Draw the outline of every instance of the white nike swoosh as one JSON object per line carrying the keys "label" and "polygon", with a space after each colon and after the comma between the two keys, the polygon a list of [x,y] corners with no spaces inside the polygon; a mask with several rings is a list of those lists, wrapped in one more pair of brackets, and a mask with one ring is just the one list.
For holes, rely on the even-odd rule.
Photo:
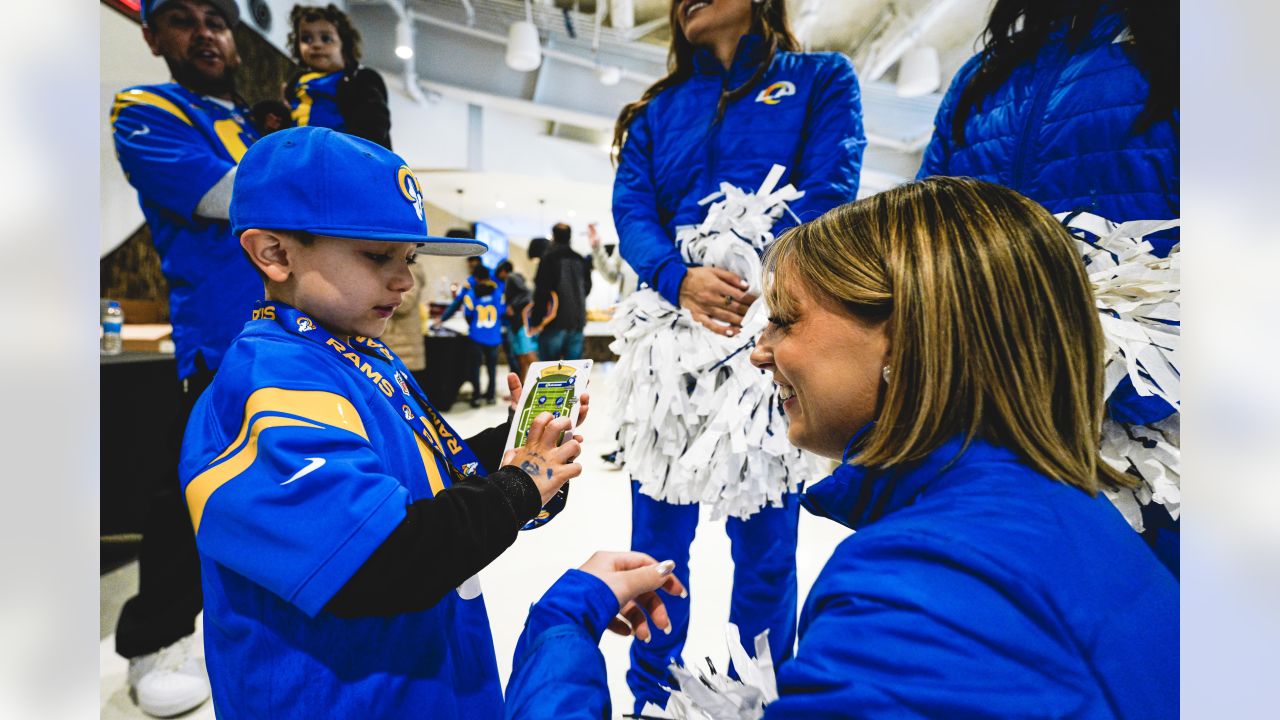
{"label": "white nike swoosh", "polygon": [[327,461],[323,458],[305,458],[310,462],[307,466],[303,468],[296,473],[288,480],[279,484],[282,486],[287,485],[323,466]]}
{"label": "white nike swoosh", "polygon": [[138,135],[144,135],[149,134],[150,131],[149,126],[143,125],[141,129],[133,131],[129,136],[130,139]]}

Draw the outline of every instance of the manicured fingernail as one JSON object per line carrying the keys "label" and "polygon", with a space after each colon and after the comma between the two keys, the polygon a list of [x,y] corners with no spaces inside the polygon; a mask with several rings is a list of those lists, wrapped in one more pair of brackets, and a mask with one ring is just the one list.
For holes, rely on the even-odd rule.
{"label": "manicured fingernail", "polygon": [[664,633],[670,635],[672,628],[669,624],[665,627],[660,627],[660,628]]}
{"label": "manicured fingernail", "polygon": [[688,598],[688,594],[687,590],[682,589],[680,595],[681,599],[686,599]]}
{"label": "manicured fingernail", "polygon": [[655,568],[660,576],[667,576],[674,570],[675,564],[674,560],[666,560],[655,566]]}
{"label": "manicured fingernail", "polygon": [[650,638],[651,637],[648,636],[639,638],[643,642],[647,644],[650,642]]}

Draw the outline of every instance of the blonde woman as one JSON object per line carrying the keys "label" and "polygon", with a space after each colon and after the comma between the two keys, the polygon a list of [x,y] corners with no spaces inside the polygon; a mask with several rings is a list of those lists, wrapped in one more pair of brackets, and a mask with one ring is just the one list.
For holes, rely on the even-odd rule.
{"label": "blonde woman", "polygon": [[[1089,283],[1070,237],[1041,206],[1006,188],[970,179],[930,178],[844,206],[781,237],[765,260],[774,277],[764,292],[773,319],[752,354],[756,366],[771,372],[790,422],[789,441],[840,463],[833,474],[804,493],[807,509],[858,530],[834,551],[806,600],[796,657],[778,670],[779,699],[766,707],[765,718],[860,717],[1177,717],[1179,688],[1178,587],[1099,489],[1133,482],[1099,460],[1104,344]],[[668,566],[640,553],[596,554],[581,570],[568,572],[531,611],[507,693],[509,717],[597,717],[609,701],[595,642],[619,612],[646,638],[669,623],[655,590],[681,591]]]}

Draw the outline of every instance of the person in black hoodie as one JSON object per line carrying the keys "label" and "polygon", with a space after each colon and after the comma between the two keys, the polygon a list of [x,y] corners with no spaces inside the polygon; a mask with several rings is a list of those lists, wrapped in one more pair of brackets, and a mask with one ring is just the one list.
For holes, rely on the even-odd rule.
{"label": "person in black hoodie", "polygon": [[586,322],[586,299],[592,288],[592,266],[589,260],[577,254],[570,245],[571,229],[567,223],[557,223],[552,229],[552,241],[541,258],[535,279],[530,335],[537,335],[539,360],[546,361],[564,359],[581,359],[583,351],[583,332]]}
{"label": "person in black hoodie", "polygon": [[291,29],[288,42],[293,58],[305,67],[285,85],[285,96],[296,125],[326,127],[370,140],[391,149],[389,108],[385,83],[375,70],[360,65],[361,37],[348,16],[332,3],[323,7],[295,5],[290,13]]}

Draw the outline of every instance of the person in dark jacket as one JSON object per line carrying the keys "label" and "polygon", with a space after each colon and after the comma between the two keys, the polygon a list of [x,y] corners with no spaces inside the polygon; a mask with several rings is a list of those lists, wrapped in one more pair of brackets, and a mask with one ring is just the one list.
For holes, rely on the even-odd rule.
{"label": "person in dark jacket", "polygon": [[570,247],[571,227],[564,223],[557,223],[552,229],[552,241],[541,258],[535,277],[530,322],[532,326],[529,334],[537,336],[539,360],[581,359],[583,353],[584,331],[586,320],[586,299],[592,288],[591,267],[590,261],[578,254]]}
{"label": "person in dark jacket", "polygon": [[375,70],[360,65],[361,51],[361,36],[347,15],[332,3],[323,7],[295,5],[290,13],[291,31],[287,40],[293,58],[306,67],[286,84],[285,93],[296,125],[326,127],[365,138],[391,149],[390,120],[387,89],[381,76]]}
{"label": "person in dark jacket", "polygon": [[[1133,482],[1100,459],[1104,341],[1090,283],[1068,234],[1043,207],[1006,188],[965,178],[930,178],[842,207],[780,239],[765,260],[774,277],[764,290],[772,318],[751,359],[779,385],[792,443],[840,463],[832,476],[807,490],[803,505],[814,513],[856,529],[831,555],[806,600],[797,655],[777,671],[778,698],[764,709],[765,718],[1177,717],[1179,704],[1178,585],[1099,490]],[[659,637],[669,624],[665,605],[682,588],[651,555],[602,553],[562,577],[532,609],[516,651],[506,695],[506,717],[575,719],[610,716],[605,668],[596,646],[606,626],[627,630],[615,616],[626,618],[639,637]]]}
{"label": "person in dark jacket", "polygon": [[[865,140],[858,83],[849,60],[839,53],[803,53],[788,24],[784,1],[718,0],[714,3],[672,2],[670,72],[620,113],[613,144],[618,160],[612,208],[622,256],[644,283],[673,306],[686,310],[711,333],[736,336],[755,297],[740,276],[721,268],[685,264],[676,240],[678,228],[700,224],[708,209],[698,201],[719,189],[722,182],[754,192],[777,164],[785,168],[777,187],[788,183],[805,192],[772,227],[774,235],[856,197]],[[798,508],[793,488],[814,477],[807,469],[774,456],[767,467],[724,469],[734,461],[726,452],[698,465],[733,482],[782,484],[781,504],[765,506],[747,518],[732,516],[726,521],[736,570],[729,618],[751,636],[768,627],[776,663],[791,657],[795,632],[797,597],[795,566]],[[677,560],[676,574],[688,585],[687,556],[699,519],[699,505],[681,497],[693,474],[679,456],[640,462],[644,437],[671,437],[671,427],[650,427],[641,420],[619,432],[619,456],[632,468],[658,464],[666,470],[633,478],[632,549]],[[632,667],[627,678],[639,713],[645,702],[665,704],[669,658],[680,657],[688,631],[690,601],[682,598],[670,602],[673,631],[632,646]],[[766,380],[743,361],[740,368],[761,395],[772,395]],[[688,436],[705,436],[713,430],[692,416],[685,424]]]}
{"label": "person in dark jacket", "polygon": [[504,260],[496,267],[495,276],[499,282],[506,309],[503,328],[503,343],[510,370],[517,373],[523,379],[532,363],[537,360],[536,345],[528,334],[528,320],[531,308],[532,294],[523,275],[514,271],[514,265],[508,260]]}
{"label": "person in dark jacket", "polygon": [[[917,176],[947,175],[974,177],[1008,186],[1043,204],[1053,213],[1087,212],[1115,221],[1172,219],[1180,217],[1178,5],[1126,0],[999,0],[990,15],[983,50],[958,71],[937,115],[935,132]],[[1160,396],[1140,396],[1127,376],[1109,397],[1108,412],[1118,422],[1139,425],[1153,424],[1172,415],[1176,410]],[[1178,525],[1160,505],[1149,504],[1142,509],[1147,538],[1166,565],[1177,575],[1179,554]],[[1177,228],[1148,237],[1156,255],[1165,256],[1180,239]]]}

